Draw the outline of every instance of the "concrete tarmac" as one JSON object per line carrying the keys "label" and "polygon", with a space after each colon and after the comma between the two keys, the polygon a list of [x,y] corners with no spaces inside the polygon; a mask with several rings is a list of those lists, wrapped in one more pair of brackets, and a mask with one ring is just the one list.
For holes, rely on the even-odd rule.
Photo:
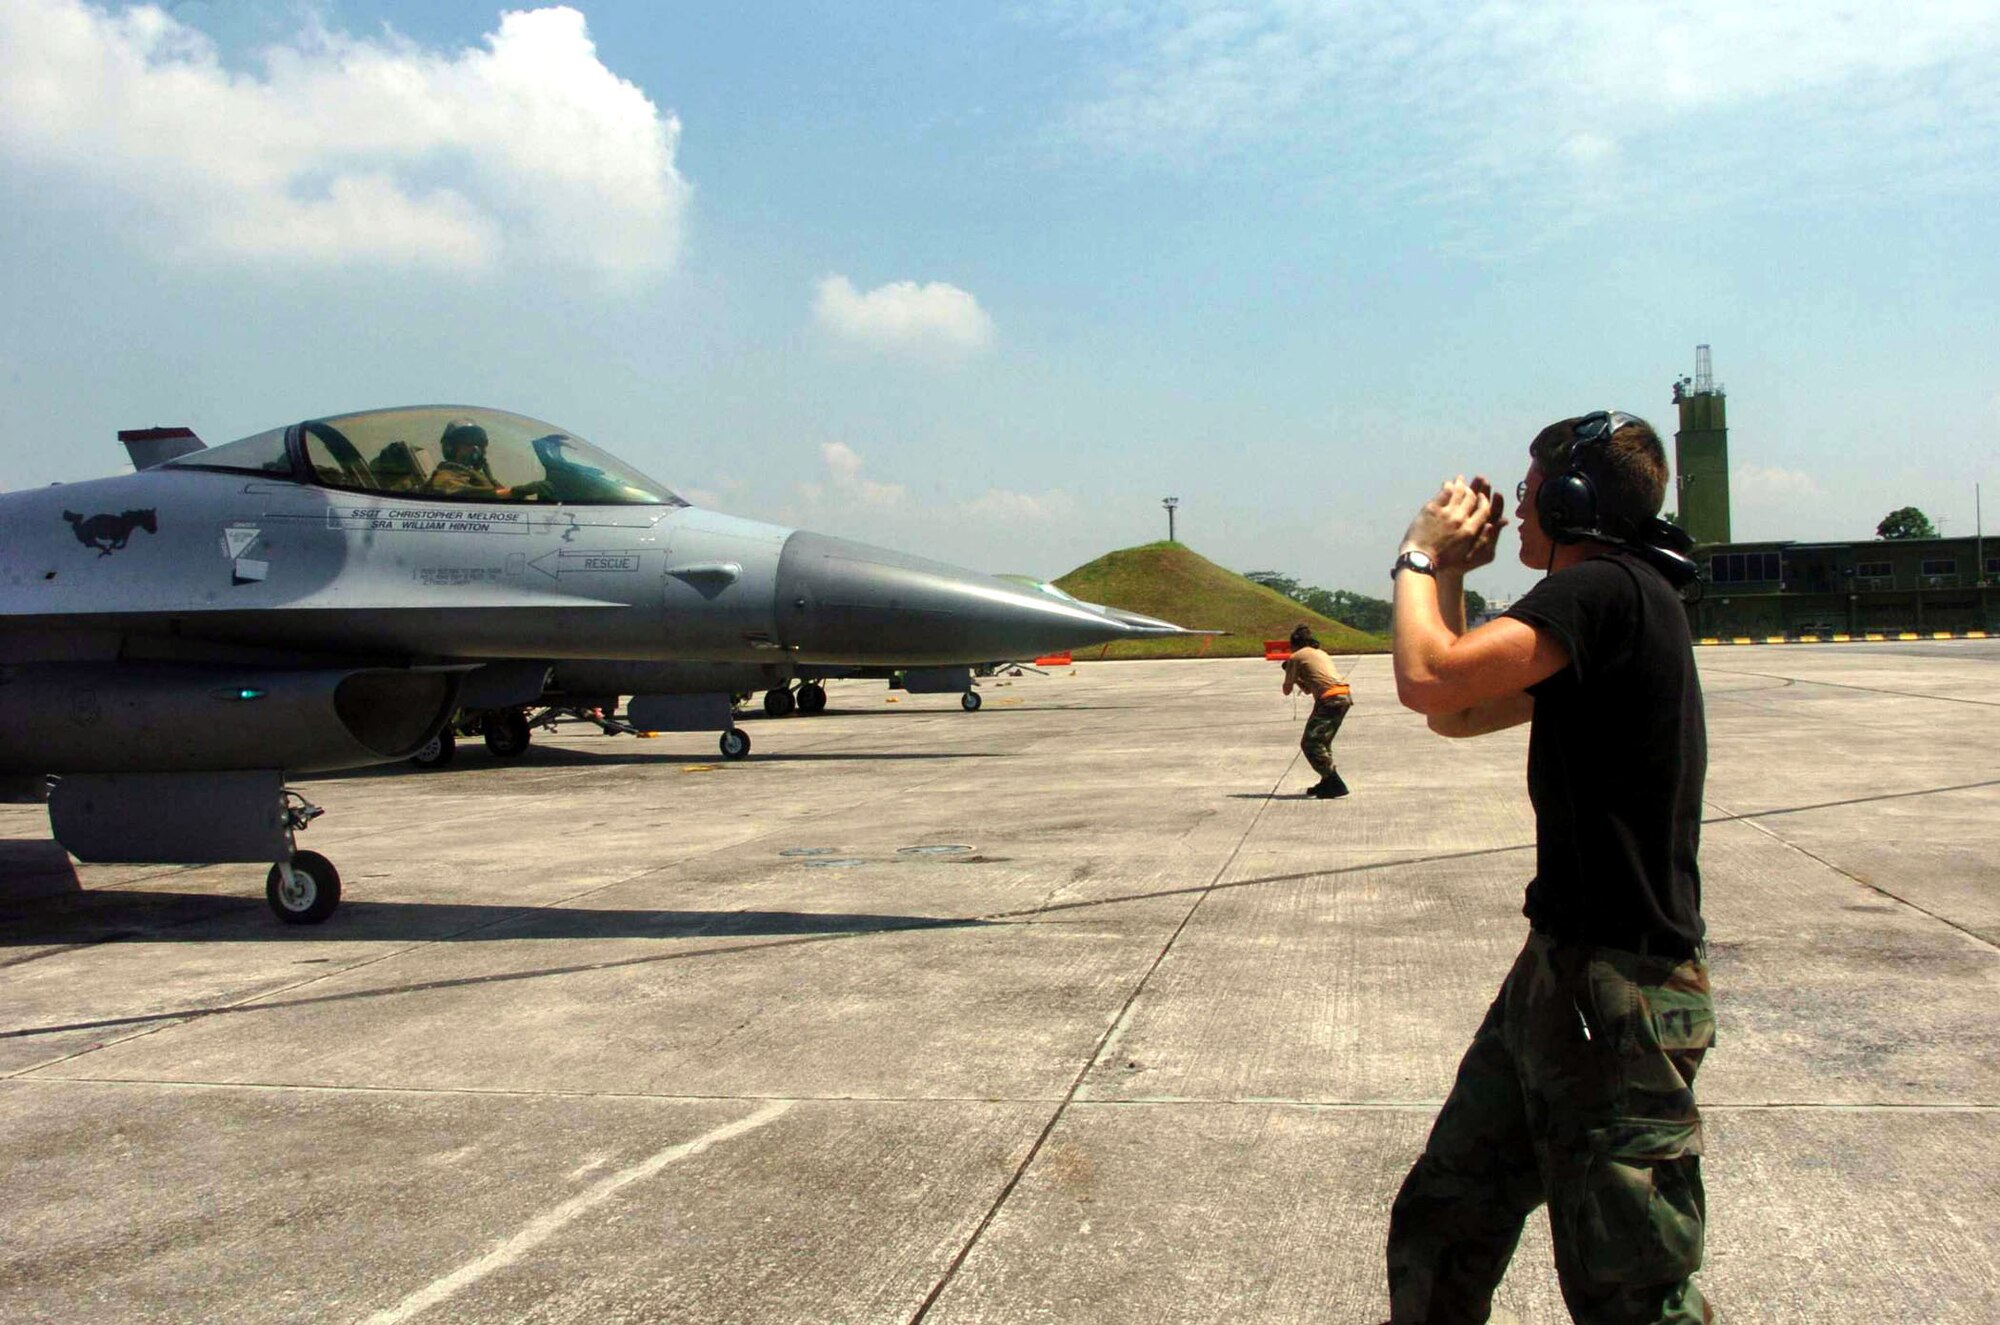
{"label": "concrete tarmac", "polygon": [[[339,865],[348,899],[324,927],[284,928],[266,911],[258,868],[75,867],[51,842],[40,806],[0,805],[0,1317],[20,1321],[1035,1322],[1380,1321],[1387,1212],[1467,1042],[1525,933],[1519,898],[1533,863],[1523,732],[1447,743],[1396,704],[1384,657],[1355,663],[1356,704],[1334,749],[1353,796],[1314,802],[1276,665],[1252,661],[1098,664],[983,686],[985,708],[837,682],[825,717],[746,720],[753,756],[725,764],[711,736],[605,737],[568,728],[507,765],[472,743],[442,772],[378,770],[300,784],[328,812],[300,841]],[[1701,1074],[1711,1221],[1704,1285],[1727,1321],[1995,1322],[2000,1308],[2000,644],[1703,649],[1712,751],[1703,857],[1721,1040]],[[1541,1219],[1531,1220],[1494,1319],[1536,1325],[1565,1321]]]}

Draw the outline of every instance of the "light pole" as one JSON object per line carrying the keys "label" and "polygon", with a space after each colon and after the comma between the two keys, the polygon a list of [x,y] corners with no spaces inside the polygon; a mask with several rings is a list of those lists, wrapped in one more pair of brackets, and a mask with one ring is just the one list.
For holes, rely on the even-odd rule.
{"label": "light pole", "polygon": [[1169,542],[1175,541],[1175,512],[1180,500],[1178,497],[1169,496],[1163,499],[1162,504],[1167,513],[1169,525]]}

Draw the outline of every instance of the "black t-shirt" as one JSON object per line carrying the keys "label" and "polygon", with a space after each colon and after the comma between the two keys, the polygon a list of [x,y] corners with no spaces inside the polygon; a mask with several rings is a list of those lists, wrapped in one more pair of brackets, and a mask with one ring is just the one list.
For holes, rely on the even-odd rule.
{"label": "black t-shirt", "polygon": [[1524,911],[1535,928],[1573,942],[1686,955],[1703,939],[1697,854],[1707,755],[1703,703],[1683,606],[1663,576],[1629,554],[1614,550],[1550,575],[1505,613],[1562,642],[1571,665],[1529,688],[1535,700],[1527,778],[1537,824],[1537,874],[1528,886]]}

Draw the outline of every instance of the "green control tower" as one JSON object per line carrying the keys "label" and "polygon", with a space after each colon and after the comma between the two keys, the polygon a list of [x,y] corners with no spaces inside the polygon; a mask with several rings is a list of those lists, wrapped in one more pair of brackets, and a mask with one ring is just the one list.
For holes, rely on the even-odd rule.
{"label": "green control tower", "polygon": [[1675,437],[1676,506],[1682,526],[1697,544],[1728,543],[1731,539],[1728,458],[1725,391],[1714,383],[1709,345],[1697,346],[1697,366],[1693,378],[1683,377],[1674,384],[1673,398],[1678,408],[1678,430]]}

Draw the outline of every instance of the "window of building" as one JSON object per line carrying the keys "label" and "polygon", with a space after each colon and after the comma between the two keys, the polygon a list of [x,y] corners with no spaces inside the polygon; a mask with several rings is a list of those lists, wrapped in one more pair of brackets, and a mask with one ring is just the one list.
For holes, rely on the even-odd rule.
{"label": "window of building", "polygon": [[1756,553],[1721,553],[1712,555],[1710,561],[1711,581],[1720,584],[1775,582],[1781,579],[1780,553],[1775,552]]}
{"label": "window of building", "polygon": [[1863,561],[1856,564],[1853,588],[1862,591],[1890,590],[1896,587],[1893,562],[1887,561]]}
{"label": "window of building", "polygon": [[1920,560],[1917,584],[1918,588],[1954,588],[1959,586],[1956,557],[1927,557]]}

